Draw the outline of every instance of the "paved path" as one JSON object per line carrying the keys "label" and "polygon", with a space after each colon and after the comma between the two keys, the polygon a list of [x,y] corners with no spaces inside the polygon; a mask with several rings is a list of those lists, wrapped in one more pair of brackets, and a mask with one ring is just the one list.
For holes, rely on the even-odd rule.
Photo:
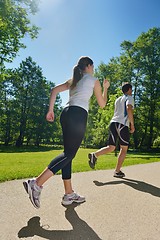
{"label": "paved path", "polygon": [[126,174],[126,178],[122,179],[112,178],[113,170],[104,170],[73,174],[73,178],[74,188],[80,193],[86,196],[86,202],[78,206],[73,204],[71,207],[66,208],[61,205],[61,198],[63,194],[63,187],[60,175],[54,177],[47,182],[42,192],[41,201],[41,208],[37,210],[31,204],[22,186],[22,180],[11,181],[0,184],[0,240],[15,240],[19,239],[36,240],[44,239],[53,240],[160,240],[160,163],[155,163],[125,167],[123,169]]}

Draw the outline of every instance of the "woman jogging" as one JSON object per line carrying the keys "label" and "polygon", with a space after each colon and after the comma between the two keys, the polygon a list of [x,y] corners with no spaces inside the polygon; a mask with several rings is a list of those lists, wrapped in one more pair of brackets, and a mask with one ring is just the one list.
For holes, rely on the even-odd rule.
{"label": "woman jogging", "polygon": [[105,107],[107,100],[107,91],[110,84],[107,80],[104,80],[103,85],[103,94],[100,83],[93,75],[94,68],[93,61],[88,57],[81,57],[76,65],[73,70],[73,75],[72,79],[53,88],[51,93],[48,113],[47,113],[46,117],[47,121],[52,122],[54,121],[54,113],[53,109],[57,94],[64,91],[69,90],[69,100],[67,104],[63,110],[61,114],[60,121],[62,127],[63,137],[64,149],[63,153],[59,155],[52,160],[48,166],[37,178],[28,180],[23,182],[24,187],[29,196],[31,202],[35,208],[40,208],[40,196],[42,189],[43,184],[52,176],[56,174],[61,168],[62,172],[62,178],[63,180],[65,193],[62,199],[62,205],[69,205],[75,202],[80,203],[85,201],[85,197],[79,195],[73,190],[71,180],[71,171],[72,161],[76,154],[80,146],[84,136],[86,128],[87,120],[88,113],[89,101],[94,91],[97,101],[100,107],[103,108]]}

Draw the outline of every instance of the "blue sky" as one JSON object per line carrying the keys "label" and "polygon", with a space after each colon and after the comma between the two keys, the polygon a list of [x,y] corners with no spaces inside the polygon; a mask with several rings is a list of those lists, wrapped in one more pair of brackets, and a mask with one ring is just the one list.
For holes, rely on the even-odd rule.
{"label": "blue sky", "polygon": [[[160,27],[160,0],[41,0],[39,7],[39,12],[31,18],[32,22],[41,28],[37,40],[31,40],[27,37],[22,41],[26,44],[27,48],[19,51],[19,56],[11,64],[7,64],[7,67],[17,68],[20,62],[29,56],[43,69],[43,74],[49,81],[53,81],[56,85],[68,79],[72,76],[72,69],[80,56],[90,56],[93,60],[96,68],[101,62],[108,63],[111,57],[115,57],[120,55],[120,44],[125,40],[135,41],[138,36],[143,32],[147,32],[151,27]],[[63,106],[67,101],[68,93],[61,93],[62,102]]]}

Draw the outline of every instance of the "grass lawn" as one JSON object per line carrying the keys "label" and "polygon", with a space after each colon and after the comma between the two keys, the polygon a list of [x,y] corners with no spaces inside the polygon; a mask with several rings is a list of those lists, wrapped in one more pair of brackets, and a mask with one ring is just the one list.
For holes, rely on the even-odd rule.
{"label": "grass lawn", "polygon": [[[62,152],[62,149],[56,150],[51,149],[53,148],[21,148],[18,150],[14,148],[4,148],[0,147],[0,182],[9,180],[27,178],[39,175],[39,174],[50,162],[53,158]],[[160,154],[156,153],[148,154],[150,153],[134,153],[128,152],[127,156],[124,162],[123,166],[127,166],[131,165],[148,163],[160,161]],[[88,165],[88,161],[87,156],[89,152],[93,152],[95,149],[86,149],[80,148],[73,162],[73,172],[93,171]],[[98,162],[96,166],[96,170],[109,169],[114,169],[116,164],[117,158],[113,153],[99,157]]]}

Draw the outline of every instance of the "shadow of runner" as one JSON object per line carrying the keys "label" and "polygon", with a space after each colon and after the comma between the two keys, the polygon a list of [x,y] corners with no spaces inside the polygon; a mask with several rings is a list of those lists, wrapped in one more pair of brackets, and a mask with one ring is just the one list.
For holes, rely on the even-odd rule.
{"label": "shadow of runner", "polygon": [[120,184],[124,184],[129,186],[139,191],[148,193],[156,197],[160,197],[160,188],[159,188],[155,186],[142,181],[131,179],[125,178],[124,177],[122,181],[122,179],[117,181],[113,181],[104,183],[94,180],[96,181],[92,181],[94,182],[96,186],[113,185]]}
{"label": "shadow of runner", "polygon": [[84,221],[80,219],[75,210],[75,207],[79,205],[80,204],[73,204],[67,207],[66,206],[65,216],[67,220],[71,223],[73,229],[69,230],[48,230],[49,226],[50,225],[40,225],[40,217],[36,216],[32,218],[28,221],[28,225],[22,228],[18,233],[18,237],[21,238],[33,237],[35,235],[50,240],[77,240],[86,240],[84,239],[91,240],[101,240],[91,227]]}

